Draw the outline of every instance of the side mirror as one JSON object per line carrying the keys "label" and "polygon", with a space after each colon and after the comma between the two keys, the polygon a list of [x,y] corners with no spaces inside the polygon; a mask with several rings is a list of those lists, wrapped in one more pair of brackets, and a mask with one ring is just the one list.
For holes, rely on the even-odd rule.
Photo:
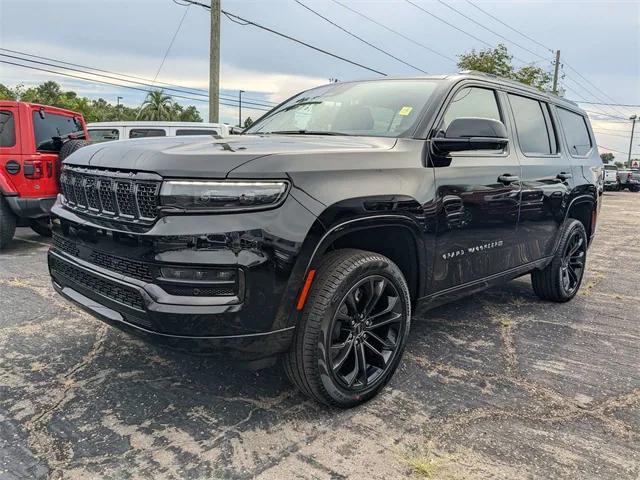
{"label": "side mirror", "polygon": [[508,137],[506,128],[502,122],[496,120],[485,118],[457,118],[452,121],[444,133],[444,136],[438,137],[433,137],[432,140],[436,153],[445,155],[451,152],[478,150],[502,150],[508,143]]}

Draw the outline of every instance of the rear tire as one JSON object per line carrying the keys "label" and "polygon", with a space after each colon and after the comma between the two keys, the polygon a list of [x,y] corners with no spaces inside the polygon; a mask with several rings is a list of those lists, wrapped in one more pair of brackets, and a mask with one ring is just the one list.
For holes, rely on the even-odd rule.
{"label": "rear tire", "polygon": [[568,219],[565,223],[561,233],[561,237],[558,247],[551,263],[542,270],[536,270],[531,273],[531,280],[534,291],[540,299],[557,302],[566,302],[572,299],[577,293],[580,287],[586,266],[587,244],[587,237],[585,229],[582,223],[574,219]]}
{"label": "rear tire", "polygon": [[36,233],[41,236],[46,237],[51,237],[52,235],[51,221],[50,217],[41,217],[43,218],[32,219],[30,222],[30,228]]}
{"label": "rear tire", "polygon": [[4,197],[0,194],[0,251],[9,245],[13,238],[15,233],[17,219]]}
{"label": "rear tire", "polygon": [[296,331],[291,349],[284,357],[284,367],[288,377],[304,394],[325,405],[346,408],[355,406],[372,398],[388,383],[401,359],[410,326],[411,305],[408,288],[402,272],[391,260],[379,254],[355,249],[345,249],[331,252],[323,259],[314,280]]}

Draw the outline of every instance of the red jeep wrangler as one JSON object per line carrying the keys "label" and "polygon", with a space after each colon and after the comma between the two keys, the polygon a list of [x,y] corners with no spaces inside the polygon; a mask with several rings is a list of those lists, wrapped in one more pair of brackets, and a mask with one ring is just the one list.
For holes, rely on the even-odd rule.
{"label": "red jeep wrangler", "polygon": [[82,138],[88,138],[85,122],[81,114],[60,108],[13,101],[0,101],[0,250],[7,246],[13,238],[16,226],[30,226],[37,234],[50,236],[49,213],[58,193],[60,166],[63,159],[71,153],[87,143]]}

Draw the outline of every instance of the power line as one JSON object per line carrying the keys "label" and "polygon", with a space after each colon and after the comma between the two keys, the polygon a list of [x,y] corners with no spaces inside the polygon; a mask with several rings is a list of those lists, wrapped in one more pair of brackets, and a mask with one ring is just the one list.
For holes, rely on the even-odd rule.
{"label": "power line", "polygon": [[404,0],[408,3],[412,5],[416,8],[436,19],[442,22],[458,31],[492,48],[495,46],[477,37],[463,29],[462,29],[442,18],[434,14],[420,6],[410,0]]}
{"label": "power line", "polygon": [[305,4],[299,0],[293,0],[297,3],[320,18],[324,20],[342,31],[347,34],[391,58],[396,60],[400,62],[405,65],[425,74],[429,73],[424,70],[403,60],[381,48],[371,43],[329,19]]}
{"label": "power line", "polygon": [[622,107],[635,108],[639,108],[640,104],[625,104],[611,103],[601,102],[585,101],[581,101],[577,103],[580,103],[594,105],[616,106]]}
{"label": "power line", "polygon": [[448,4],[441,0],[436,0],[440,3],[451,10],[452,10],[475,24],[499,37],[504,40],[530,53],[535,56],[540,58],[544,60],[548,60],[548,58],[544,57],[522,45],[506,37],[477,21],[473,18],[460,11],[454,7]]}
{"label": "power line", "polygon": [[[480,7],[470,0],[464,0],[469,4],[486,15],[525,38],[539,46],[553,53],[554,50],[538,41],[530,36],[513,27]],[[563,61],[563,65],[567,67],[586,82],[612,102],[617,103],[617,101],[599,88],[569,64],[565,61]],[[574,79],[570,78],[573,82],[579,85],[592,96],[598,100],[602,99]]]}
{"label": "power line", "polygon": [[[280,32],[237,15],[221,9],[221,12],[230,20],[244,26],[250,25],[299,44],[324,54],[361,68],[378,74],[384,76],[388,76],[387,74],[379,70],[369,67],[357,62],[308,43],[286,34]],[[210,6],[195,0],[183,0],[188,3],[200,6],[206,9],[210,9]]]}
{"label": "power line", "polygon": [[618,116],[604,113],[602,112],[598,112],[586,109],[583,110],[585,111],[596,115],[600,115],[612,118],[621,120],[628,121],[628,118]]}
{"label": "power line", "polygon": [[[152,80],[147,78],[97,68],[47,57],[9,49],[0,47],[0,50],[29,57],[36,58],[43,60],[52,61],[60,64],[72,66],[109,74],[117,75],[123,77],[151,82]],[[172,87],[177,87],[185,93],[192,95],[207,96],[207,90],[183,86],[159,81],[155,81],[156,84],[165,85]],[[269,104],[270,103],[275,105],[277,103],[264,100],[254,99],[248,98],[248,100],[255,100],[260,102]],[[117,79],[120,81],[129,81],[122,79]],[[205,92],[205,94],[199,93],[194,92]]]}
{"label": "power line", "polygon": [[[128,85],[124,85],[106,81],[88,78],[68,73],[61,72],[28,65],[21,64],[4,60],[0,60],[0,63],[2,63],[25,68],[54,74],[67,77],[74,78],[90,82],[104,84],[149,93],[153,90],[136,87]],[[172,95],[172,97],[180,98],[200,102],[207,102],[207,99],[196,98],[178,95]],[[247,107],[247,109],[265,111],[269,111],[269,109],[254,107]],[[221,105],[236,107],[238,105],[220,102]]]}
{"label": "power line", "polygon": [[397,31],[378,21],[360,12],[341,2],[337,0],[332,0],[333,2],[357,15],[365,19],[406,40],[434,54],[451,61],[456,63],[455,59],[439,52],[409,37],[402,33]]}
{"label": "power line", "polygon": [[[131,83],[156,89],[155,85],[137,81],[123,79],[109,75],[95,73],[88,71],[69,67],[65,67],[51,63],[28,59],[17,56],[0,53],[0,56],[6,57],[25,62],[34,63],[46,66],[58,68],[65,70],[69,70],[94,76],[118,81]],[[209,99],[207,94],[193,93],[179,89],[166,87],[165,90],[174,91],[181,93],[185,93],[189,95],[194,95],[203,97]],[[246,103],[258,106],[272,108],[272,106],[256,102],[247,101]],[[225,100],[232,101],[236,101],[236,99],[231,97],[232,98],[222,98]],[[180,98],[180,96],[172,93],[171,95]],[[55,59],[51,61],[57,62]]]}
{"label": "power line", "polygon": [[469,0],[466,0],[466,2],[483,13],[496,21],[506,27],[525,38],[547,50],[553,54],[555,50],[539,42],[533,38],[527,35],[491,14],[474,3]]}
{"label": "power line", "polygon": [[185,19],[190,7],[188,4],[179,23],[165,52],[159,67],[154,77],[153,82],[155,83],[163,67],[167,57],[172,47]]}
{"label": "power line", "polygon": [[[597,145],[600,149],[601,148],[626,155],[630,152],[626,151],[628,152],[625,152],[605,146]],[[632,155],[636,155],[640,154],[640,152],[634,153],[632,151]]]}
{"label": "power line", "polygon": [[594,132],[599,134],[613,136],[625,138],[630,138],[630,134],[624,135],[612,133],[605,132],[601,131],[598,129],[594,129]]}

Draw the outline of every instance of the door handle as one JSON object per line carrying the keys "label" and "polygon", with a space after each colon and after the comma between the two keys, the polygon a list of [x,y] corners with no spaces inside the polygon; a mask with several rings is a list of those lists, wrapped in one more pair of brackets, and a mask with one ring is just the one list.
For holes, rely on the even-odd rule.
{"label": "door handle", "polygon": [[571,173],[562,172],[557,175],[557,179],[564,181],[573,177]]}
{"label": "door handle", "polygon": [[507,184],[516,182],[520,181],[519,176],[508,174],[503,174],[498,177],[499,182]]}

